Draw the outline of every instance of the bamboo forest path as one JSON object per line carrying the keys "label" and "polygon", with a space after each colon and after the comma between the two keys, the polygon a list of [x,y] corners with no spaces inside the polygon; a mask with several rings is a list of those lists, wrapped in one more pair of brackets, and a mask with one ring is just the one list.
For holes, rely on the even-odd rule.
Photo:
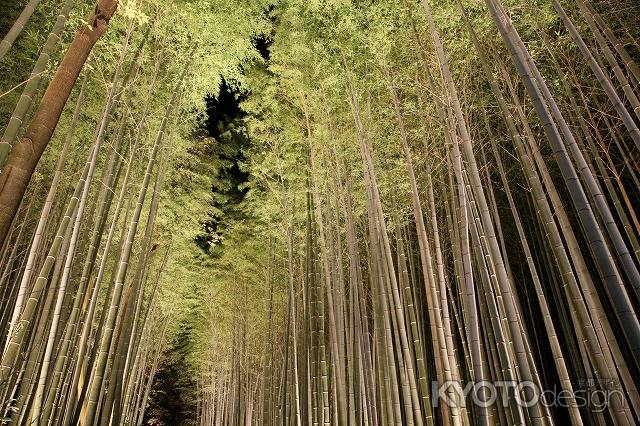
{"label": "bamboo forest path", "polygon": [[0,425],[83,426],[195,425],[200,426],[353,426],[640,425],[640,63],[640,6],[634,0],[15,0],[0,6]]}

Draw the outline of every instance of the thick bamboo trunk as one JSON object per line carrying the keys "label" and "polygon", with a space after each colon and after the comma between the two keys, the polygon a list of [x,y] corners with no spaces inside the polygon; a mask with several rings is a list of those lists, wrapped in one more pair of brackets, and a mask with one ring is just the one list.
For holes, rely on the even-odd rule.
{"label": "thick bamboo trunk", "polygon": [[[44,72],[45,73],[65,25],[67,18],[74,3],[73,0],[66,0],[61,9],[58,15],[55,23],[35,63],[28,80],[14,109],[14,110],[0,141],[0,171],[6,162],[12,147],[18,137],[26,119],[33,106],[34,101],[41,83]],[[0,51],[0,61],[2,56]]]}
{"label": "thick bamboo trunk", "polygon": [[24,135],[14,147],[0,175],[0,246],[5,239],[14,216],[37,164],[52,136],[66,102],[86,60],[96,42],[107,30],[108,23],[117,8],[117,0],[100,0],[94,12],[88,21],[89,25],[83,25],[75,37],[47,88],[30,124]]}
{"label": "thick bamboo trunk", "polygon": [[58,189],[62,175],[63,169],[70,146],[75,134],[75,129],[80,112],[86,93],[88,78],[88,73],[83,80],[83,82],[73,115],[71,119],[63,147],[60,153],[49,191],[48,192],[37,224],[35,230],[33,239],[29,248],[25,269],[22,276],[18,290],[18,296],[16,300],[9,328],[8,335],[11,335],[13,326],[22,309],[24,297],[30,284],[32,273],[35,267],[36,260],[44,234]]}

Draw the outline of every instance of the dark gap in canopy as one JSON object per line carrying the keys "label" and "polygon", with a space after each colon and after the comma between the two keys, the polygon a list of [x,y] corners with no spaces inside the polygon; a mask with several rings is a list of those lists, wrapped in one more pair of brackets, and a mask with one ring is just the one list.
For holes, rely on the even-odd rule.
{"label": "dark gap in canopy", "polygon": [[[265,61],[269,61],[270,57],[270,47],[273,41],[274,34],[272,29],[272,32],[268,34],[261,34],[255,35],[252,39],[252,43],[261,56]],[[266,7],[264,11],[264,15],[270,20],[272,24],[272,28],[275,28],[278,21],[278,17],[276,13],[275,6],[274,4],[271,4]]]}
{"label": "dark gap in canopy", "polygon": [[217,140],[224,131],[225,126],[236,118],[243,118],[246,114],[240,109],[240,102],[246,98],[246,95],[238,92],[235,88],[230,87],[226,80],[223,78],[219,88],[219,92],[218,96],[209,96],[205,97],[207,117],[205,124],[208,132],[210,136]]}
{"label": "dark gap in canopy", "polygon": [[[195,239],[196,244],[209,254],[214,254],[212,249],[221,242],[224,235],[225,218],[243,219],[243,213],[240,206],[248,190],[246,186],[250,175],[242,168],[247,159],[244,152],[251,146],[244,122],[247,113],[242,110],[241,104],[249,94],[223,78],[220,85],[218,96],[206,96],[206,114],[205,127],[209,137],[212,138],[211,154],[217,165],[217,169],[213,177],[211,210],[207,219],[202,222],[202,231]],[[256,62],[247,65],[266,69],[270,58],[270,49],[274,35],[273,29],[270,33],[256,34],[250,39],[253,45],[263,59],[264,63]],[[278,19],[274,4],[265,7],[264,14],[272,23],[274,29]],[[244,73],[245,68],[240,66]]]}
{"label": "dark gap in canopy", "polygon": [[246,159],[243,151],[251,145],[243,121],[247,113],[241,109],[241,102],[246,98],[247,94],[239,90],[223,78],[220,86],[218,95],[205,97],[207,116],[205,126],[208,134],[212,139],[212,147],[211,151],[217,164],[217,171],[213,177],[211,210],[208,219],[203,222],[203,231],[196,237],[195,242],[205,251],[210,253],[214,245],[223,235],[222,227],[225,215],[239,214],[238,206],[243,200],[247,192],[246,186],[249,176],[242,166]]}
{"label": "dark gap in canopy", "polygon": [[267,36],[263,34],[261,34],[255,37],[254,37],[252,42],[257,51],[259,52],[261,57],[267,62],[270,58],[270,52],[269,48],[271,44],[272,40]]}

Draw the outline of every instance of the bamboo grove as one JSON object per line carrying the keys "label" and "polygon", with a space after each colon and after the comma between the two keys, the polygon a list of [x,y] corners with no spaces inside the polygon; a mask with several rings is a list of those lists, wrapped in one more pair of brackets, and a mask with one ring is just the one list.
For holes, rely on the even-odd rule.
{"label": "bamboo grove", "polygon": [[[4,133],[0,142],[0,393],[3,425],[139,425],[143,424],[248,425],[631,425],[640,423],[640,223],[640,99],[638,7],[633,1],[577,0],[419,0],[357,1],[103,0],[88,2],[31,0],[14,8],[12,20],[2,21],[0,111]],[[174,411],[163,406],[175,392]]]}

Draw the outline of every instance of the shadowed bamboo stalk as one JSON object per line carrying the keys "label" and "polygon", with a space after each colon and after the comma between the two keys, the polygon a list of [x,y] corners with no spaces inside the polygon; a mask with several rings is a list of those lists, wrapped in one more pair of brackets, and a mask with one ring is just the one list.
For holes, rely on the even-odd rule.
{"label": "shadowed bamboo stalk", "polygon": [[0,61],[2,61],[3,57],[8,53],[14,42],[20,34],[31,16],[42,0],[30,0],[26,5],[10,29],[5,35],[0,43]]}
{"label": "shadowed bamboo stalk", "polygon": [[[531,58],[508,19],[492,0],[487,0],[487,4],[498,28],[509,49],[527,90],[532,99],[537,112],[544,125],[544,131],[552,146],[562,174],[569,189],[569,193],[578,213],[580,219],[601,278],[606,283],[605,287],[622,328],[624,337],[637,361],[640,350],[640,326],[628,295],[622,284],[619,271],[613,261],[610,250],[605,243],[603,233],[596,220],[583,188],[579,180],[575,169],[569,157],[552,116],[544,99],[551,102],[549,94],[543,79],[530,75],[535,72]],[[552,102],[553,109],[558,113],[557,106]],[[547,93],[543,99],[542,88]]]}

